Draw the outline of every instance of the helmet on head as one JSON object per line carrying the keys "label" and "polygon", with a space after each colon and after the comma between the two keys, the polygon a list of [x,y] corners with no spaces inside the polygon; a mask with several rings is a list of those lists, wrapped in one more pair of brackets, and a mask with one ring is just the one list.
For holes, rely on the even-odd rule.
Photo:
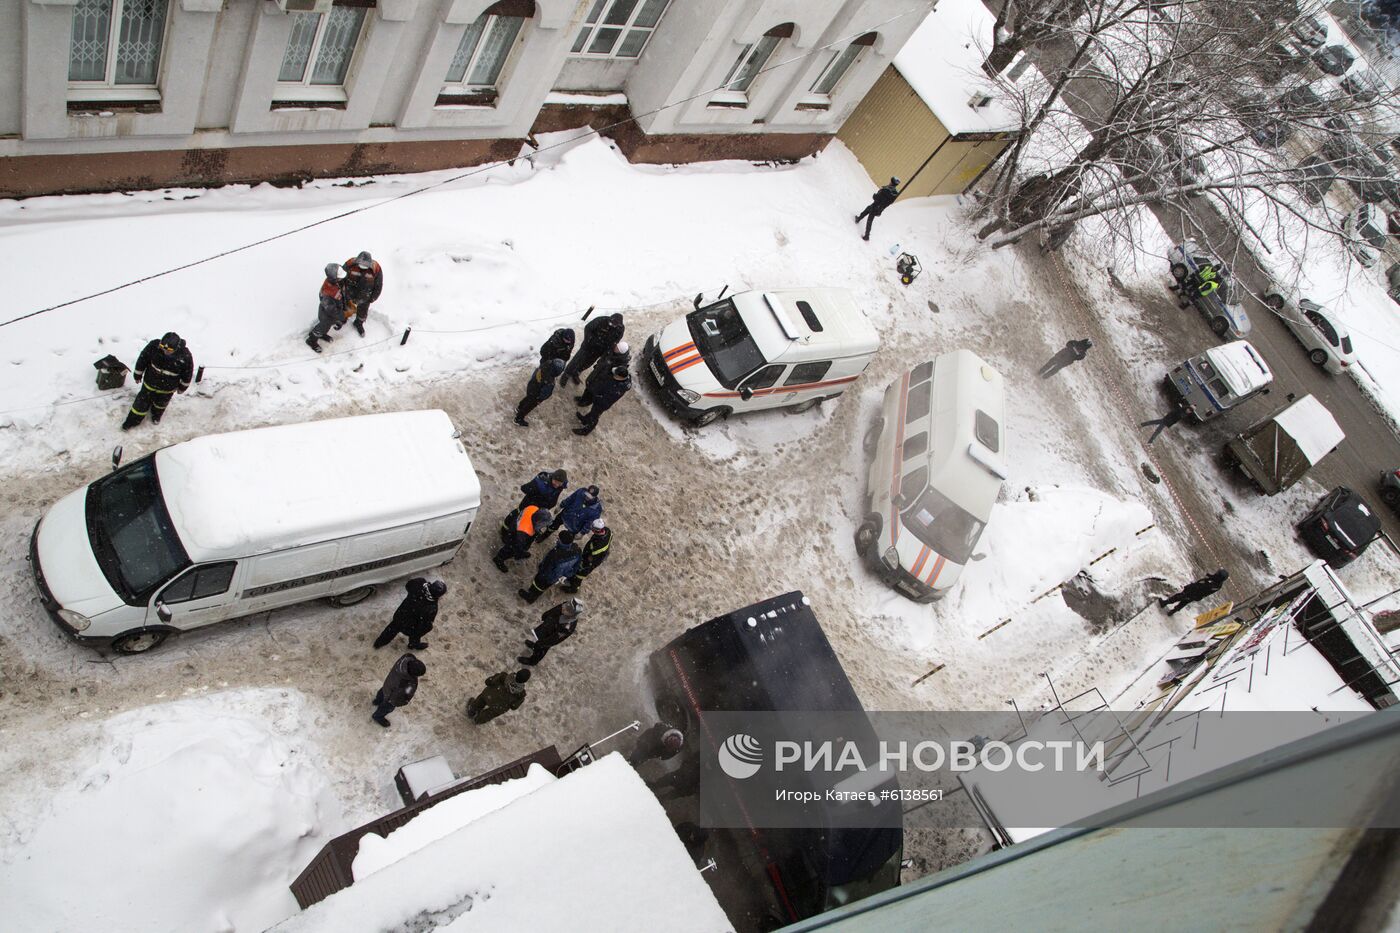
{"label": "helmet on head", "polygon": [[326,265],[324,272],[327,279],[333,281],[338,281],[341,276],[341,266],[337,263],[332,262]]}
{"label": "helmet on head", "polygon": [[582,600],[577,598],[572,598],[562,603],[562,610],[563,614],[573,616],[579,616],[583,614],[585,610],[584,604]]}
{"label": "helmet on head", "polygon": [[371,254],[367,251],[361,251],[357,256],[355,262],[356,265],[366,268],[372,267],[373,261]]}
{"label": "helmet on head", "polygon": [[567,474],[565,470],[561,469],[556,469],[550,474],[549,478],[551,482],[558,482],[567,484]]}
{"label": "helmet on head", "polygon": [[435,598],[440,598],[447,592],[447,586],[443,581],[435,580],[429,583],[428,588],[429,593]]}
{"label": "helmet on head", "polygon": [[605,520],[600,517],[594,520],[591,526],[595,534],[596,533],[606,529]]}
{"label": "helmet on head", "polygon": [[614,347],[614,352],[619,355],[624,355],[630,352],[629,345],[623,340],[619,340]]}

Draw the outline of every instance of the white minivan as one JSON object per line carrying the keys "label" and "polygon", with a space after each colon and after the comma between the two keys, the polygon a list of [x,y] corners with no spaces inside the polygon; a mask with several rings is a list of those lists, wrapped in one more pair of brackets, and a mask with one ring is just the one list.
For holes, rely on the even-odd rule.
{"label": "white minivan", "polygon": [[41,600],[58,626],[76,641],[131,654],[149,650],[176,633],[317,598],[348,606],[369,596],[377,584],[444,564],[454,558],[480,505],[480,484],[457,432],[445,411],[428,410],[360,416],[210,435],[166,447],[118,469],[55,503],[34,528],[29,557]]}
{"label": "white minivan", "polygon": [[652,382],[666,408],[699,427],[731,414],[777,408],[800,412],[841,394],[866,368],[879,346],[878,334],[847,291],[837,287],[741,292],[703,306],[697,295],[694,311],[648,338],[643,356]]}
{"label": "white minivan", "polygon": [[862,442],[872,460],[866,486],[865,517],[855,533],[856,549],[901,593],[919,602],[931,602],[948,593],[971,558],[1006,477],[1003,376],[969,350],[955,350],[912,368],[887,388],[880,411]]}

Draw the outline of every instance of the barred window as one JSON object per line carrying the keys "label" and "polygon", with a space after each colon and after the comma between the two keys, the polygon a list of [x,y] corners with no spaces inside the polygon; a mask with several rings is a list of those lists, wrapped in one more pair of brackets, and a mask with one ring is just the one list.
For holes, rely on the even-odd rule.
{"label": "barred window", "polygon": [[73,9],[68,80],[76,97],[95,90],[100,97],[103,89],[123,89],[123,93],[133,89],[154,89],[157,84],[163,42],[168,16],[168,0],[78,0]]}
{"label": "barred window", "polygon": [[594,0],[588,14],[571,50],[574,55],[589,57],[638,58],[668,6],[669,0]]}
{"label": "barred window", "polygon": [[295,99],[314,99],[325,94],[325,88],[343,88],[361,34],[366,16],[366,8],[336,5],[327,13],[292,13],[292,29],[278,76],[278,95]]}

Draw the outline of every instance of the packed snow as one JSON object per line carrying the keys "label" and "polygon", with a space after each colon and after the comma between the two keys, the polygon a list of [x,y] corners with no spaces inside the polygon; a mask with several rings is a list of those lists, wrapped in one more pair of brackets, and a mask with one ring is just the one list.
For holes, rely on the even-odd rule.
{"label": "packed snow", "polygon": [[[941,0],[895,56],[894,66],[939,120],[950,134],[1009,131],[1019,127],[1019,116],[998,92],[996,86],[982,71],[981,65],[991,48],[995,18],[980,0]],[[976,108],[970,103],[975,99],[991,98]]]}

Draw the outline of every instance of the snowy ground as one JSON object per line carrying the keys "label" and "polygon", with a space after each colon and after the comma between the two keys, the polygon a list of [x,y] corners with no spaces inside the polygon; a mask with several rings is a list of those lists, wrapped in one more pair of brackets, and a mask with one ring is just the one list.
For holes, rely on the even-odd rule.
{"label": "snowy ground", "polygon": [[[896,204],[862,244],[850,220],[873,188],[848,151],[836,143],[818,158],[779,168],[727,163],[676,169],[628,165],[611,146],[592,140],[8,327],[0,385],[0,606],[0,803],[0,890],[15,891],[40,927],[88,884],[61,859],[69,797],[88,785],[94,746],[133,709],[208,693],[209,716],[246,718],[250,695],[287,697],[299,729],[267,738],[231,726],[231,747],[316,744],[306,786],[322,782],[334,800],[293,822],[306,831],[260,881],[267,915],[292,908],[284,886],[320,840],[397,805],[390,778],[398,765],[441,752],[459,773],[477,773],[553,742],[566,751],[645,714],[638,684],[646,656],[689,625],[788,588],[805,590],[868,709],[1002,709],[1010,696],[1032,705],[1048,702],[1044,674],[1104,683],[1141,670],[1186,626],[1142,605],[1207,566],[1167,489],[1144,478],[1137,423],[1146,402],[1129,400],[1093,357],[1045,383],[1034,371],[1079,330],[1058,281],[1028,270],[1024,254],[969,246],[968,219],[951,199]],[[396,654],[367,646],[399,599],[392,588],[348,611],[307,605],[182,637],[148,657],[106,659],[63,641],[38,605],[24,558],[30,530],[49,503],[103,473],[114,443],[132,457],[200,433],[350,413],[441,406],[460,428],[484,485],[482,519],[443,576],[451,588],[424,657],[430,672],[388,733],[370,724],[368,701]],[[692,433],[669,422],[639,390],[610,411],[593,437],[575,438],[568,395],[555,395],[522,431],[508,419],[542,338],[588,305],[625,309],[632,346],[685,309],[694,292],[818,284],[849,287],[883,335],[874,365],[841,400],[804,415],[760,414]],[[886,385],[913,364],[954,347],[973,348],[1006,376],[1009,479],[979,551],[955,593],[938,606],[916,606],[895,595],[856,562],[851,537],[861,507],[861,436]],[[284,190],[267,187],[55,198],[0,204],[0,247],[19,274],[11,309],[30,311],[398,194],[443,174]],[[523,710],[476,729],[460,713],[464,699],[512,660],[533,617],[513,594],[526,572],[503,579],[490,565],[495,519],[514,505],[519,482],[556,465],[601,488],[615,534],[614,555],[583,591],[591,616],[536,672]],[[117,432],[130,390],[94,395],[91,362],[111,351],[130,363],[144,341],[172,328],[184,334],[208,375],[158,426]],[[363,342],[345,330],[320,358],[302,344],[323,265],[369,248],[385,266],[387,284]],[[233,907],[253,897],[232,886],[145,929],[255,929]],[[919,255],[927,272],[909,288],[897,283],[890,249],[896,244]],[[328,452],[327,476],[344,475],[344,494],[394,477],[362,476]],[[219,826],[170,821],[168,832],[194,847]],[[114,877],[136,868],[116,845],[103,849]],[[1112,313],[1135,326],[1126,297]]]}

